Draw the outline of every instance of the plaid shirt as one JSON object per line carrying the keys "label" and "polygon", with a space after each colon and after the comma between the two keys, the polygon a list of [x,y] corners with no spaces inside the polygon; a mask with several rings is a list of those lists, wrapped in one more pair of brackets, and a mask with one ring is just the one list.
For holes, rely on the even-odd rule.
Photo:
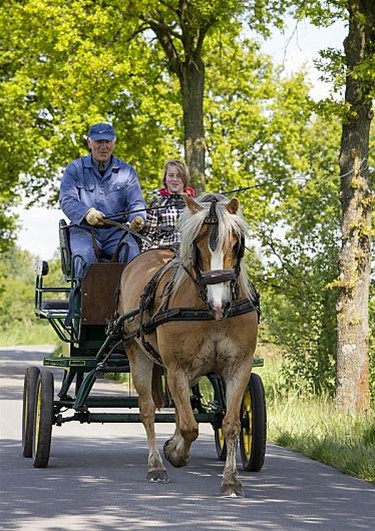
{"label": "plaid shirt", "polygon": [[[186,205],[180,194],[167,194],[164,188],[158,192],[156,199],[152,202],[151,207],[159,207],[147,212],[146,225],[141,234],[148,238],[151,242],[142,241],[141,246],[141,252],[152,248],[178,246],[180,239],[180,235],[176,228],[176,225],[182,211]],[[188,188],[189,195],[194,195],[194,192],[190,193]]]}

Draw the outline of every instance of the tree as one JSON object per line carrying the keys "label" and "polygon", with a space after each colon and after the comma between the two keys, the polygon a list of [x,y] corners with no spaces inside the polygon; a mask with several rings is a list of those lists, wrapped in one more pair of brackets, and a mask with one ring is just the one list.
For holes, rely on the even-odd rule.
{"label": "tree", "polygon": [[192,178],[193,184],[199,192],[205,189],[206,148],[203,104],[204,100],[206,67],[205,63],[204,44],[208,36],[216,31],[225,33],[234,39],[242,25],[241,17],[246,13],[248,24],[259,33],[268,34],[270,23],[281,24],[280,15],[285,9],[281,0],[270,0],[267,4],[262,0],[250,0],[246,2],[239,0],[228,0],[224,3],[220,0],[186,0],[148,1],[138,2],[135,11],[139,17],[155,34],[166,56],[169,68],[179,79],[183,119],[185,158]]}
{"label": "tree", "polygon": [[[60,0],[44,0],[19,2],[11,0],[0,11],[0,42],[6,53],[1,55],[0,119],[3,135],[0,140],[7,156],[0,160],[0,172],[8,178],[7,188],[14,195],[22,188],[30,202],[55,202],[58,178],[68,161],[83,154],[86,149],[81,139],[93,121],[109,120],[114,123],[118,136],[117,154],[134,165],[147,185],[156,186],[160,177],[159,170],[166,158],[180,154],[183,145],[188,146],[186,155],[193,175],[198,175],[198,165],[203,179],[205,145],[202,100],[205,77],[203,42],[220,33],[235,40],[242,28],[238,20],[245,6],[249,13],[249,20],[255,29],[265,33],[272,17],[282,2],[274,0],[266,6],[259,0],[244,3],[238,0],[231,0],[224,4],[217,0],[208,4],[202,0],[141,1],[135,2],[77,0],[73,5]],[[12,18],[12,32],[7,29],[8,19]],[[151,38],[154,31],[163,43]]]}
{"label": "tree", "polygon": [[375,94],[374,84],[375,78],[375,5],[373,0],[315,0],[311,2],[299,1],[294,3],[297,7],[295,13],[298,19],[308,17],[316,25],[329,25],[336,19],[349,20],[349,33],[344,42],[345,56],[341,61],[337,53],[330,51],[326,55],[332,57],[331,74],[336,77],[342,73],[336,69],[345,66],[345,106],[341,111],[342,123],[341,149],[339,158],[340,174],[340,199],[342,207],[342,217],[341,232],[342,244],[338,262],[339,270],[336,286],[338,290],[336,309],[337,333],[337,345],[336,360],[337,366],[336,399],[339,406],[348,412],[365,411],[370,407],[369,378],[369,294],[371,263],[371,218],[373,197],[371,193],[370,179],[368,167],[370,127],[373,115],[372,108],[372,99]]}
{"label": "tree", "polygon": [[[175,8],[162,1],[162,9],[151,9],[150,14],[146,12],[140,14],[140,18],[149,25],[154,32],[166,55],[170,70],[177,75],[180,85],[183,113],[185,157],[192,178],[192,182],[199,190],[203,190],[205,186],[204,176],[205,170],[205,141],[203,117],[203,104],[205,77],[205,66],[202,58],[203,44],[207,32],[216,22],[214,11],[209,10],[208,15],[203,18],[194,5],[194,3],[183,0]],[[172,20],[166,16],[172,14]],[[175,26],[178,20],[179,29]]]}
{"label": "tree", "polygon": [[[29,201],[55,203],[59,179],[63,169],[69,161],[88,152],[81,138],[93,123],[101,121],[112,121],[118,136],[117,154],[137,168],[141,179],[145,177],[155,184],[160,179],[159,170],[167,156],[175,155],[182,142],[179,125],[180,107],[177,91],[162,74],[165,65],[164,52],[151,46],[143,36],[133,37],[134,27],[132,20],[124,24],[124,12],[106,3],[79,0],[71,4],[61,0],[45,0],[18,2],[11,0],[4,6],[0,6],[0,45],[6,52],[0,56],[0,124],[2,131],[0,145],[6,155],[0,159],[0,173],[6,181],[5,188],[15,194],[22,189]],[[12,31],[7,25],[12,18]]]}
{"label": "tree", "polygon": [[337,306],[337,393],[336,397],[338,405],[348,411],[364,411],[370,408],[369,382],[369,295],[371,264],[371,230],[372,198],[368,165],[370,125],[373,116],[372,105],[372,98],[375,94],[374,84],[375,76],[375,3],[371,0],[347,0],[347,7],[349,14],[349,33],[344,43],[346,63],[346,89],[345,93],[346,113],[343,121],[340,158],[342,219],[342,247],[340,252]]}

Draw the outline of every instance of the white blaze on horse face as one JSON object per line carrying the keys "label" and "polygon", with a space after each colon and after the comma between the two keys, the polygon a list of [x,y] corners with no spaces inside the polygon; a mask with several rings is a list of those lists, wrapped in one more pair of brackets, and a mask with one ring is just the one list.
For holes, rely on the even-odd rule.
{"label": "white blaze on horse face", "polygon": [[[209,305],[215,312],[215,319],[218,320],[223,319],[224,315],[224,308],[230,300],[231,293],[229,281],[216,284],[211,284],[207,285],[207,301]],[[211,270],[224,270],[224,254],[223,249],[217,247],[215,251],[211,253]]]}

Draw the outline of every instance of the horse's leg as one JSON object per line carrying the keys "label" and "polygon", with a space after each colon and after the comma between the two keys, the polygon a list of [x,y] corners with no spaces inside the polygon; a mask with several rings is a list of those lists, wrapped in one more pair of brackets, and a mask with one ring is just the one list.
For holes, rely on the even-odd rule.
{"label": "horse's leg", "polygon": [[226,390],[227,412],[223,419],[223,429],[227,450],[226,460],[223,473],[223,479],[220,491],[222,496],[244,497],[244,492],[242,484],[238,477],[238,473],[236,459],[236,455],[238,439],[241,427],[240,424],[240,409],[243,396],[249,380],[249,375],[250,367],[242,367],[228,377],[224,377],[226,385]]}
{"label": "horse's leg", "polygon": [[198,437],[198,425],[196,421],[192,410],[190,398],[190,389],[188,377],[182,369],[174,367],[168,367],[168,385],[175,405],[176,415],[176,428],[173,437],[166,442],[164,446],[164,452],[165,456],[172,465],[176,467],[186,466],[190,459],[190,454],[192,442]]}
{"label": "horse's leg", "polygon": [[151,482],[163,482],[165,483],[169,481],[168,475],[157,447],[155,431],[155,404],[152,397],[152,382],[153,362],[146,357],[135,344],[131,345],[127,344],[127,351],[134,385],[139,395],[139,402],[140,416],[146,432],[149,446],[147,480]]}

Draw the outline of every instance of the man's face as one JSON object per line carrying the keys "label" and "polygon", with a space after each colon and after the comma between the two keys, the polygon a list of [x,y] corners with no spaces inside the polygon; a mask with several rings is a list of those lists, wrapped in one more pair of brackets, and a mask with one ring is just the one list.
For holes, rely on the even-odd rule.
{"label": "man's face", "polygon": [[110,157],[113,151],[115,143],[114,141],[102,140],[93,140],[89,139],[89,144],[92,151],[92,154],[95,160],[99,162],[106,162]]}

